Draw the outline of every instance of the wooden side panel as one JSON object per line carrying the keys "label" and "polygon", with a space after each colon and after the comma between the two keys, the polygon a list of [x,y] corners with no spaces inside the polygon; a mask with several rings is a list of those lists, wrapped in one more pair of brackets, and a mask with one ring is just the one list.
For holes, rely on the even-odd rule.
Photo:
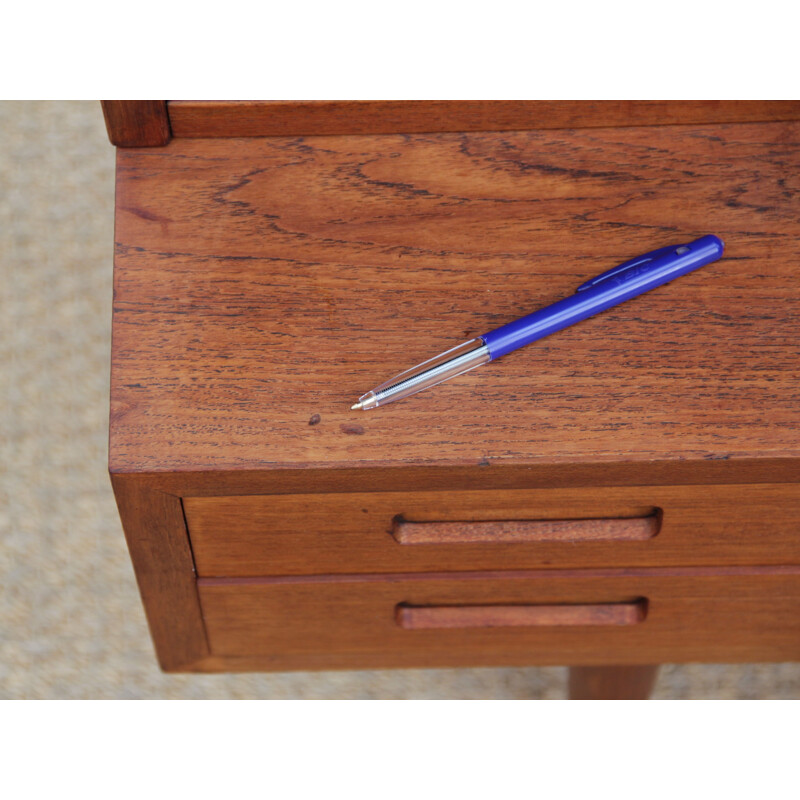
{"label": "wooden side panel", "polygon": [[187,669],[208,654],[205,629],[200,608],[193,562],[180,499],[156,490],[146,488],[132,476],[112,475],[112,483],[150,629],[161,667],[167,671]]}
{"label": "wooden side panel", "polygon": [[695,124],[789,120],[800,119],[800,102],[791,101],[486,101],[169,101],[169,114],[175,137],[228,137],[406,133],[570,128],[643,125]]}
{"label": "wooden side panel", "polygon": [[112,144],[121,147],[148,147],[165,145],[170,139],[170,128],[166,101],[154,100],[138,100],[134,101],[118,100],[101,102],[109,138]]}
{"label": "wooden side panel", "polygon": [[[185,497],[184,504],[199,575],[204,576],[230,576],[402,571],[411,572],[448,570],[685,565],[764,564],[800,564],[800,538],[797,533],[800,486],[789,484],[761,485],[592,487],[495,491],[391,492],[215,497]],[[560,541],[446,541],[416,546],[402,544],[393,536],[398,515],[410,522],[472,525],[491,521],[560,520],[590,520],[598,518],[634,518],[649,514],[654,507],[662,510],[660,531],[656,536],[638,540],[598,540],[574,538]]]}
{"label": "wooden side panel", "polygon": [[[698,661],[725,662],[788,661],[800,658],[800,569],[793,574],[720,576],[648,575],[646,571],[621,571],[616,575],[533,576],[520,573],[512,576],[473,574],[467,577],[378,576],[368,579],[225,581],[200,579],[199,586],[213,656],[231,660],[248,659],[264,669],[564,664],[593,666]],[[397,605],[598,604],[628,603],[647,598],[647,618],[638,624],[614,626],[561,626],[407,630],[396,624]]]}

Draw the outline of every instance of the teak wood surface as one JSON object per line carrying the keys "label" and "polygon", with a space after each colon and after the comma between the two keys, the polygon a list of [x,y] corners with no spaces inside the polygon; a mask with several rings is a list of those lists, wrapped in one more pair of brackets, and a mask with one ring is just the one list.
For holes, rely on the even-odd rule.
{"label": "teak wood surface", "polygon": [[108,134],[111,143],[119,147],[143,147],[162,146],[170,140],[170,126],[166,101],[150,100],[138,100],[134,101],[116,100],[114,101],[101,101]]}
{"label": "teak wood surface", "polygon": [[[757,660],[789,661],[800,658],[800,567],[772,572],[742,569],[737,577],[700,570],[635,570],[478,573],[471,574],[344,576],[321,578],[201,579],[198,583],[212,657],[252,659],[261,669],[313,668],[315,664],[345,667],[559,664],[587,665],[638,664],[710,660],[730,663]],[[398,609],[404,606],[549,605],[630,604],[647,601],[646,619],[629,625],[552,625],[406,630],[397,623]]]}
{"label": "teak wood surface", "polygon": [[169,101],[168,110],[174,136],[194,138],[309,135],[487,131],[649,125],[700,124],[787,120],[800,120],[800,101],[625,101],[350,101]]}
{"label": "teak wood surface", "polygon": [[[795,284],[800,242],[800,122],[747,122],[748,118],[796,119],[793,107],[722,105],[680,111],[650,127],[626,127],[623,107],[598,106],[572,129],[449,133],[172,140],[165,146],[118,151],[110,454],[112,480],[162,668],[198,671],[565,663],[590,666],[696,660],[785,660],[800,657],[797,525],[800,294]],[[645,250],[715,232],[727,242],[725,259],[441,387],[373,412],[357,414],[348,407],[358,395],[403,368],[572,292],[581,281]],[[632,603],[648,599],[647,619],[615,630],[401,630],[395,620],[398,607]],[[412,523],[488,523],[480,535],[499,536],[508,521],[641,519],[658,513],[658,535],[637,541],[457,542],[402,544],[393,536],[397,515]],[[297,105],[283,118],[292,134],[320,111]],[[578,682],[615,682],[599,671]]]}
{"label": "teak wood surface", "polygon": [[[446,467],[620,462],[682,461],[785,459],[796,465],[798,455],[800,296],[796,288],[796,263],[800,257],[799,122],[706,127],[680,126],[475,134],[204,140],[173,140],[167,147],[118,151],[111,457],[112,471],[253,470]],[[587,278],[635,254],[714,231],[727,242],[725,259],[450,382],[373,412],[351,412],[348,407],[359,394],[414,363],[570,293]]]}
{"label": "teak wood surface", "polygon": [[[443,563],[450,570],[635,566],[800,564],[799,522],[800,486],[793,484],[720,486],[592,487],[498,491],[359,492],[182,498],[196,566],[199,576],[236,576],[324,574],[338,572],[427,572],[441,570]],[[539,533],[537,541],[475,541],[468,533],[471,523],[489,523],[518,520],[570,520],[571,535]],[[659,521],[657,536],[650,527],[644,539],[582,538],[580,524],[586,520],[637,524],[651,519],[655,508]],[[415,545],[397,541],[397,530],[404,520],[424,527],[442,522],[451,526],[448,540]],[[457,535],[467,529],[466,542]]]}
{"label": "teak wood surface", "polygon": [[187,535],[180,498],[147,487],[139,483],[122,480],[112,475],[112,482],[138,585],[143,598],[149,627],[163,670],[179,670],[199,662],[209,654],[205,626],[199,603],[197,584],[190,544]]}

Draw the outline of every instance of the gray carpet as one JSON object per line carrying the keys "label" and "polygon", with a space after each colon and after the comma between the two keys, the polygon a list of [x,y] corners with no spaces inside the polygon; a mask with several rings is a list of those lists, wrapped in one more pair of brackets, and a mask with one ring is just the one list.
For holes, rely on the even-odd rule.
{"label": "gray carpet", "polygon": [[[107,476],[107,418],[112,267],[114,150],[107,141],[99,103],[37,102],[0,104],[0,371],[3,396],[0,433],[0,698],[559,698],[565,695],[566,670],[559,668],[435,670],[200,676],[163,675],[157,667]],[[800,698],[800,664],[665,666],[656,691],[658,698]]]}

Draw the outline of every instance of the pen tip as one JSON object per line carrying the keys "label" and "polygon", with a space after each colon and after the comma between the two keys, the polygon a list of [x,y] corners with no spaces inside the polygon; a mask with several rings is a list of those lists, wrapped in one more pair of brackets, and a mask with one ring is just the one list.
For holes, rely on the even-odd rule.
{"label": "pen tip", "polygon": [[351,406],[351,410],[359,410],[363,407],[362,406],[360,402],[357,402],[357,403]]}

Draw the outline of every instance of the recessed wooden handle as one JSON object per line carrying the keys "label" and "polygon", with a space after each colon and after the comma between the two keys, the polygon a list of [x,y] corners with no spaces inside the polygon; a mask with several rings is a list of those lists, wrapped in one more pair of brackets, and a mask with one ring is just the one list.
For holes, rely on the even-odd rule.
{"label": "recessed wooden handle", "polygon": [[650,539],[658,533],[660,516],[655,512],[647,516],[641,517],[601,519],[541,520],[447,522],[409,522],[400,517],[395,518],[393,525],[393,536],[401,544],[509,543],[565,541],[638,541]]}
{"label": "recessed wooden handle", "polygon": [[396,608],[396,621],[401,628],[412,630],[455,628],[526,627],[559,626],[620,626],[636,624],[644,620],[646,613],[646,601],[641,600],[629,603],[566,605],[482,605],[460,606],[416,606],[401,604]]}

